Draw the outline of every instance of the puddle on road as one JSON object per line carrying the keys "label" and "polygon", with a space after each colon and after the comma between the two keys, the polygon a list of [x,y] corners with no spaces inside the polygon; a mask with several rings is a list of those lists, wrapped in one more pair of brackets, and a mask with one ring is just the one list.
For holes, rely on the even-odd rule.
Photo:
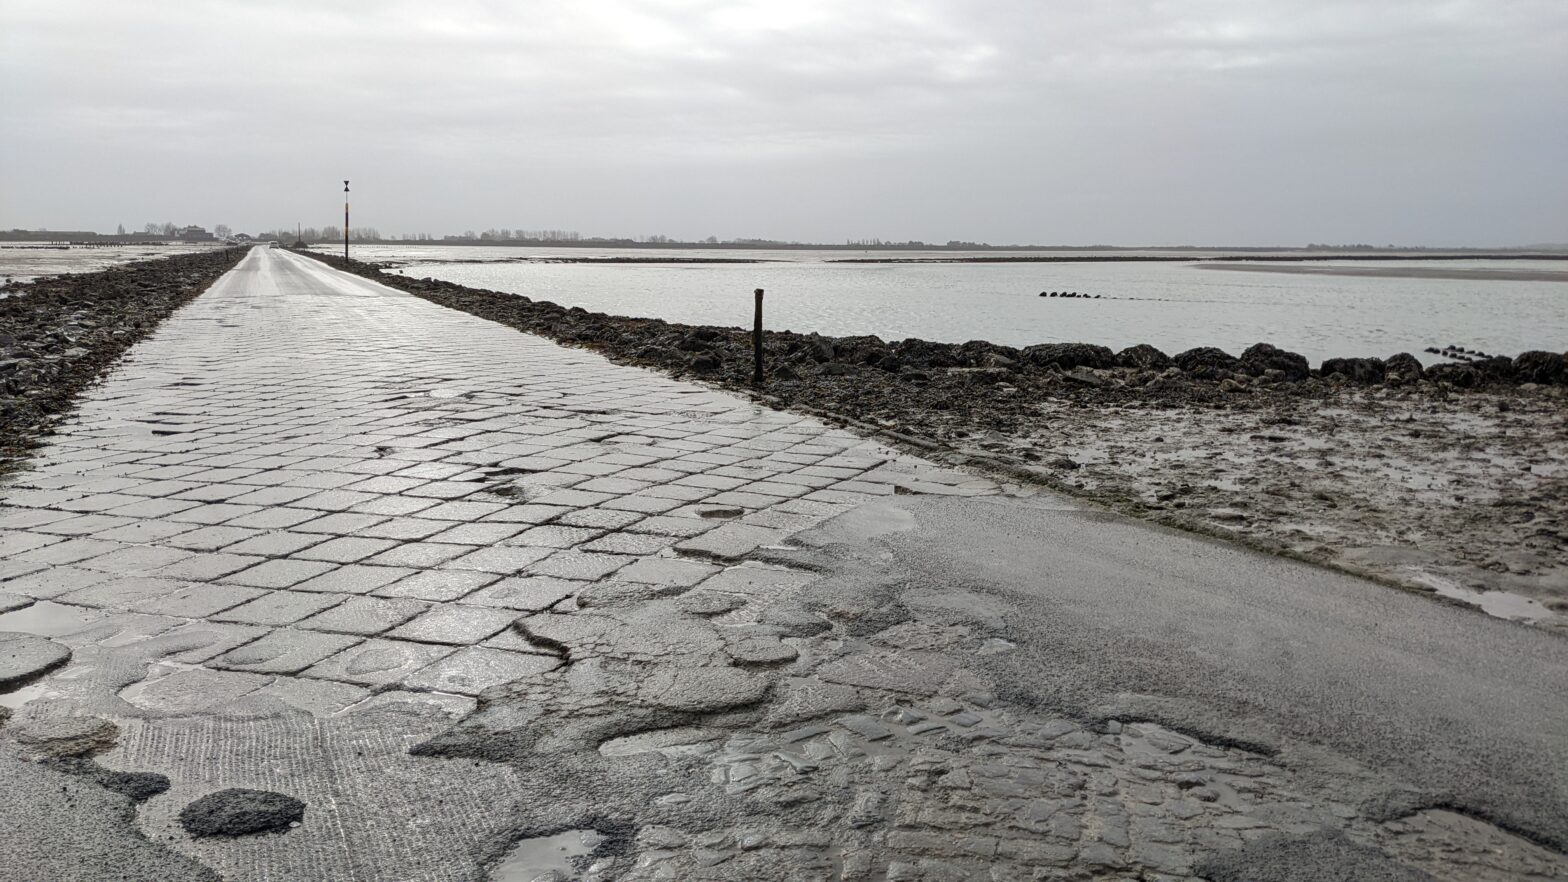
{"label": "puddle on road", "polygon": [[1550,618],[1555,614],[1549,608],[1537,601],[1514,593],[1502,591],[1476,591],[1430,573],[1414,573],[1412,579],[1433,589],[1438,595],[1463,602],[1476,607],[1495,617],[1528,623],[1538,623]]}
{"label": "puddle on road", "polygon": [[58,637],[79,631],[104,616],[103,612],[46,601],[40,601],[20,610],[0,615],[0,631],[22,632],[47,637]]}
{"label": "puddle on road", "polygon": [[504,858],[488,875],[489,882],[562,882],[578,877],[578,870],[573,864],[573,858],[586,858],[599,846],[603,837],[594,829],[568,831],[550,836],[537,837],[518,840]]}
{"label": "puddle on road", "polygon": [[52,690],[45,683],[36,683],[4,694],[0,694],[0,706],[14,710],[18,709],[30,702],[50,695]]}

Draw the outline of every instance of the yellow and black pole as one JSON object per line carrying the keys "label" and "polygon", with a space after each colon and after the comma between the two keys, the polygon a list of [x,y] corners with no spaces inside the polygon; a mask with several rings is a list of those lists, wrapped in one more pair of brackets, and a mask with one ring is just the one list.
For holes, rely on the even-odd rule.
{"label": "yellow and black pole", "polygon": [[349,180],[344,180],[345,206],[345,220],[343,233],[344,237],[344,257],[346,264],[349,260],[349,199],[347,194],[349,193]]}

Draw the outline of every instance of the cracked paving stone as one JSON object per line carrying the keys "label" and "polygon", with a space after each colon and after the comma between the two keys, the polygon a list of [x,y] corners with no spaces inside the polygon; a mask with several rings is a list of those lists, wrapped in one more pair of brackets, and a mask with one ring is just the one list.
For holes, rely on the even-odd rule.
{"label": "cracked paving stone", "polygon": [[502,579],[463,598],[463,602],[470,605],[500,607],[525,611],[538,611],[546,609],[575,594],[594,583],[542,577],[512,577]]}
{"label": "cracked paving stone", "polygon": [[[275,699],[288,705],[316,716],[330,716],[363,701],[371,695],[371,690],[362,686],[329,680],[301,679],[290,677],[279,677],[252,694],[256,697]],[[304,675],[309,675],[309,668]]]}
{"label": "cracked paving stone", "polygon": [[222,584],[195,584],[173,593],[141,601],[131,606],[134,611],[143,613],[191,618],[203,618],[245,602],[261,594],[261,590]]}
{"label": "cracked paving stone", "polygon": [[337,568],[335,564],[323,562],[289,559],[285,560],[269,560],[240,572],[225,577],[220,581],[259,588],[288,588],[312,578],[332,571]]}
{"label": "cracked paving stone", "polygon": [[145,577],[115,577],[91,587],[75,591],[57,598],[59,602],[116,609],[128,609],[138,602],[175,593],[189,585],[176,580]]}
{"label": "cracked paving stone", "polygon": [[110,720],[92,716],[70,716],[29,721],[5,728],[4,734],[35,756],[53,758],[84,757],[101,753],[113,747],[119,735],[119,727]]}
{"label": "cracked paving stone", "polygon": [[391,632],[390,637],[418,641],[454,644],[475,644],[500,632],[517,619],[516,611],[474,606],[453,605],[436,607]]}
{"label": "cracked paving stone", "polygon": [[636,559],[627,556],[567,551],[558,551],[542,560],[528,565],[524,572],[529,575],[551,576],[566,579],[594,580],[603,578]]}
{"label": "cracked paving stone", "polygon": [[409,676],[404,683],[411,688],[476,695],[488,688],[550,671],[560,666],[560,659],[534,654],[523,654],[479,647],[469,647],[460,650]]}
{"label": "cracked paving stone", "polygon": [[645,557],[616,572],[617,579],[632,582],[672,586],[693,586],[720,571],[719,566],[693,561],[670,558]]}
{"label": "cracked paving stone", "polygon": [[165,676],[146,680],[128,687],[121,692],[121,697],[129,703],[145,710],[173,714],[189,714],[205,712],[257,691],[275,679],[266,675],[211,670],[203,668],[173,670]]}
{"label": "cracked paving stone", "polygon": [[326,658],[360,642],[360,637],[280,628],[253,642],[227,652],[213,660],[210,664],[222,669],[275,674],[295,674]]}
{"label": "cracked paving stone", "polygon": [[42,600],[55,598],[64,594],[101,583],[115,577],[110,574],[67,566],[56,566],[15,578],[4,583],[7,591],[16,593]]}
{"label": "cracked paving stone", "polygon": [[286,591],[272,591],[238,606],[210,616],[215,621],[228,621],[248,624],[278,626],[290,624],[323,611],[343,601],[341,596],[321,593]]}
{"label": "cracked paving stone", "polygon": [[305,670],[304,676],[370,686],[382,686],[399,683],[408,675],[452,653],[454,649],[448,646],[376,638],[372,638],[315,664]]}
{"label": "cracked paving stone", "polygon": [[314,578],[292,585],[293,590],[350,594],[365,594],[388,585],[413,574],[414,570],[406,568],[352,564],[339,567]]}
{"label": "cracked paving stone", "polygon": [[35,634],[0,631],[0,691],[8,691],[27,683],[66,663],[71,657],[71,648]]}
{"label": "cracked paving stone", "polygon": [[31,605],[35,602],[34,598],[23,595],[0,592],[0,614],[6,613],[21,609]]}
{"label": "cracked paving stone", "polygon": [[467,570],[474,570],[505,575],[513,574],[551,554],[551,549],[507,546],[497,546],[489,548],[484,548],[446,562],[443,567],[448,569]]}
{"label": "cracked paving stone", "polygon": [[373,597],[351,597],[334,607],[299,622],[298,626],[302,628],[368,636],[386,631],[411,619],[428,609],[430,604],[421,601],[389,599]]}
{"label": "cracked paving stone", "polygon": [[376,597],[409,598],[437,602],[451,601],[466,597],[486,585],[493,583],[500,577],[496,575],[477,571],[429,570],[416,573],[372,592]]}

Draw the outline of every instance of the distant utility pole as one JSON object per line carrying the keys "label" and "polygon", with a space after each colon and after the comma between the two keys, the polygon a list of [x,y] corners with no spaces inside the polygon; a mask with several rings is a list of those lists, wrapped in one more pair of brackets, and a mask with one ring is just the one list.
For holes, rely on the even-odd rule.
{"label": "distant utility pole", "polygon": [[344,180],[345,206],[344,245],[344,258],[347,263],[349,259],[349,200],[348,196],[349,190],[349,180]]}

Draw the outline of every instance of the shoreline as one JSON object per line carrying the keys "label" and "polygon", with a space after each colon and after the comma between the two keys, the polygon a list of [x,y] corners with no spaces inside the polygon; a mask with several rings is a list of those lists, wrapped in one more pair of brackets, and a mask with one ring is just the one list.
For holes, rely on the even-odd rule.
{"label": "shoreline", "polygon": [[1299,263],[1280,265],[1263,265],[1261,261],[1254,264],[1197,263],[1196,268],[1210,270],[1359,277],[1380,277],[1445,280],[1492,280],[1568,282],[1568,271],[1535,270],[1477,269],[1440,269],[1436,268],[1307,266]]}
{"label": "shoreline", "polygon": [[197,297],[245,256],[245,249],[211,249],[196,253],[139,260],[101,270],[44,277],[18,284],[0,299],[0,399],[0,478],[18,469],[57,420],[72,409],[75,397],[111,369],[121,356],[180,307]]}
{"label": "shoreline", "polygon": [[751,387],[750,334],[739,329],[679,325],[655,319],[610,316],[513,295],[382,272],[370,264],[323,261],[446,306],[563,343],[591,348],[619,363],[657,369],[753,396],[771,406],[833,419],[930,455],[1046,485],[1132,516],[1345,571],[1404,589],[1460,601],[1568,635],[1568,471],[1553,465],[1568,460],[1568,357],[1551,352],[1423,368],[1412,358],[1331,359],[1314,370],[1299,356],[1262,344],[1237,357],[1205,346],[1172,357],[1144,345],[1117,353],[1091,344],[1048,344],[1020,349],[977,341],[961,345],[764,332],[769,381],[763,391]]}

